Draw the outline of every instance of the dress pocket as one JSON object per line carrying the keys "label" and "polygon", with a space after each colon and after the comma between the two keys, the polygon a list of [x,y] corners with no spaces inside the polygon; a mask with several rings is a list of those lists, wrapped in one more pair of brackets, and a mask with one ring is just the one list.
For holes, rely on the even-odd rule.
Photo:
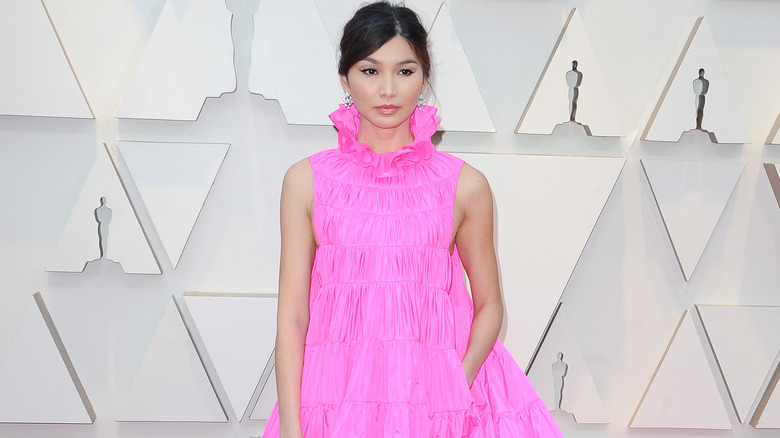
{"label": "dress pocket", "polygon": [[455,375],[452,383],[454,387],[452,391],[457,391],[457,397],[464,402],[472,402],[473,399],[466,375],[456,350],[453,349],[448,351],[448,355],[451,359],[449,361],[453,369],[452,373]]}

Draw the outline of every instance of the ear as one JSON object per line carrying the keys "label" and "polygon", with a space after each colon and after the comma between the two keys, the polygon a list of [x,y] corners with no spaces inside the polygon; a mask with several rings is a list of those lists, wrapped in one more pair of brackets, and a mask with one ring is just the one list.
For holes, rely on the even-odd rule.
{"label": "ear", "polygon": [[350,89],[347,76],[345,75],[341,75],[340,78],[340,80],[343,91],[347,92]]}

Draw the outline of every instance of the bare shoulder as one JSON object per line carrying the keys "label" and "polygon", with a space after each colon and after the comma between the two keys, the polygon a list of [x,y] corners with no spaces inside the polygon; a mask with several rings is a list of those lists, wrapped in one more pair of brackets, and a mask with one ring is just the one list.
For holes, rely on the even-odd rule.
{"label": "bare shoulder", "polygon": [[[298,197],[313,193],[313,173],[311,165],[307,157],[292,165],[287,171],[284,177],[282,192],[283,192],[283,196],[288,193],[293,194]],[[305,197],[309,198],[312,196],[307,196]]]}
{"label": "bare shoulder", "polygon": [[281,193],[281,197],[282,215],[285,216],[287,211],[303,211],[308,216],[310,216],[314,197],[313,192],[313,173],[311,165],[308,159],[304,159],[292,165],[287,171],[284,177]]}
{"label": "bare shoulder", "polygon": [[464,163],[459,176],[456,193],[456,202],[460,202],[462,205],[467,206],[473,202],[480,201],[492,200],[491,190],[487,179],[483,173],[469,164]]}
{"label": "bare shoulder", "polygon": [[287,171],[284,178],[285,185],[290,184],[295,184],[311,182],[313,179],[313,173],[311,164],[308,158],[304,158],[291,166]]}

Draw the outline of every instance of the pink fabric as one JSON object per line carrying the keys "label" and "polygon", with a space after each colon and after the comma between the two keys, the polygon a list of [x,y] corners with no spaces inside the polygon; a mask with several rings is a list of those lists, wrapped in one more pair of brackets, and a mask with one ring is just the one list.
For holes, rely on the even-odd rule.
{"label": "pink fabric", "polygon": [[[460,362],[466,348],[474,308],[464,282],[457,249],[450,255],[449,247],[452,236],[454,196],[462,160],[436,150],[430,139],[437,129],[436,107],[426,106],[413,112],[410,125],[415,142],[394,153],[378,154],[356,140],[360,119],[356,109],[342,106],[330,116],[339,131],[339,149],[325,150],[310,157],[314,179],[313,227],[319,243],[312,270],[310,296],[310,322],[305,344],[301,397],[301,422],[305,438],[398,437],[432,438],[561,437],[560,432],[528,380],[501,343],[497,342],[469,389]],[[263,434],[267,438],[279,436],[278,410],[274,407]]]}

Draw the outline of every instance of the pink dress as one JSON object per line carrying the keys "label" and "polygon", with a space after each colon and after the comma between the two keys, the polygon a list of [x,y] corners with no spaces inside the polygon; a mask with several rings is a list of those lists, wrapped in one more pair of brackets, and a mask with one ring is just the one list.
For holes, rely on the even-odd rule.
{"label": "pink dress", "polygon": [[[496,343],[469,389],[460,361],[466,350],[473,311],[457,251],[449,252],[453,229],[454,195],[463,160],[436,150],[430,139],[437,129],[436,107],[426,106],[413,112],[410,125],[415,141],[398,152],[378,155],[356,140],[360,119],[357,109],[341,107],[330,116],[339,131],[337,149],[323,151],[310,157],[314,180],[313,227],[319,243],[312,268],[310,296],[310,320],[305,346],[301,395],[301,422],[305,438],[339,438],[410,437],[415,438],[562,437],[559,430],[529,381],[500,342]],[[279,437],[278,412],[274,406],[262,437]]]}

